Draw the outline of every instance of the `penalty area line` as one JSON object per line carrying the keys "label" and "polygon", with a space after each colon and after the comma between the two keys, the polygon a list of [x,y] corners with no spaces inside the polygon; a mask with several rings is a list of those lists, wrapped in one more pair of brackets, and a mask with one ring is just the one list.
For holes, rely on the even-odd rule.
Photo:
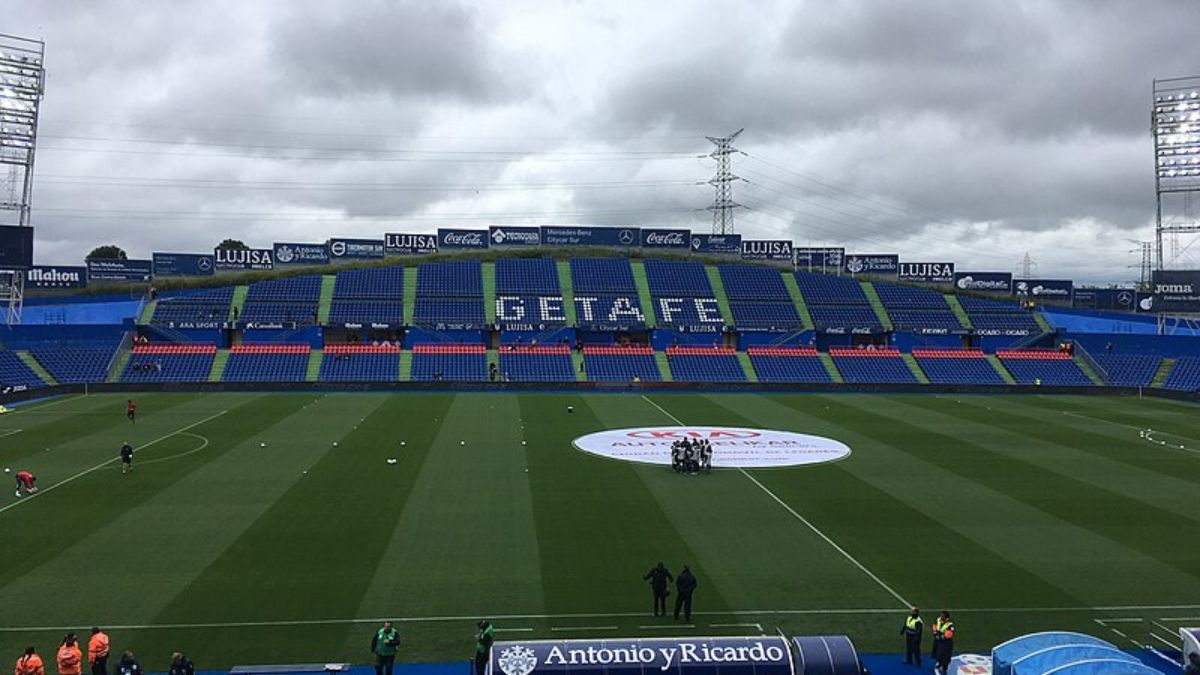
{"label": "penalty area line", "polygon": [[[896,599],[907,609],[914,606],[879,577],[823,532],[807,519],[785,502],[742,467],[737,467],[738,471],[800,522],[833,548],[852,564],[869,577],[879,586]],[[682,421],[642,393],[641,398],[681,426],[687,426]]]}
{"label": "penalty area line", "polygon": [[[114,462],[118,461],[120,457],[116,456],[40,490],[13,503],[0,508],[0,513],[5,512],[22,504],[26,503],[55,489],[101,469]],[[226,414],[229,410],[222,411],[164,435],[138,447],[137,452],[174,436],[182,434],[200,425]]]}

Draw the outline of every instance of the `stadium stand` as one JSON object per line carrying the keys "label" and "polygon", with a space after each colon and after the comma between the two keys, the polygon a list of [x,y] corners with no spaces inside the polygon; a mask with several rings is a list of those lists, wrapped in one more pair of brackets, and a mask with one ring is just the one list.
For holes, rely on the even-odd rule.
{"label": "stadium stand", "polygon": [[605,382],[660,381],[661,377],[652,347],[646,346],[615,347],[611,346],[585,346],[583,350],[587,380]]}
{"label": "stadium stand", "polygon": [[878,317],[873,309],[868,305],[816,305],[810,304],[809,309],[814,324],[818,329],[825,328],[861,328],[879,330],[883,328]]}
{"label": "stadium stand", "polygon": [[108,368],[117,346],[116,344],[81,343],[77,344],[65,343],[51,343],[30,348],[30,353],[59,384],[93,383],[106,381]]}
{"label": "stadium stand", "polygon": [[215,344],[156,344],[152,345],[137,345],[132,348],[130,358],[127,362],[121,375],[121,382],[185,382],[206,380],[210,373],[217,349]]}
{"label": "stadium stand", "polygon": [[486,347],[481,344],[418,344],[413,346],[412,381],[473,381],[480,382],[488,380]]}
{"label": "stadium stand", "polygon": [[401,350],[398,344],[384,343],[380,344],[334,344],[325,346],[319,374],[319,380],[337,382],[360,381],[393,382],[399,380],[399,355]]}
{"label": "stadium stand", "polygon": [[927,289],[877,282],[874,287],[896,330],[945,332],[960,331],[962,326],[941,293]]}
{"label": "stadium stand", "polygon": [[1092,359],[1100,369],[1102,378],[1112,385],[1146,387],[1150,385],[1161,364],[1162,358],[1156,355],[1132,354],[1093,354]]}
{"label": "stadium stand", "polygon": [[499,352],[499,363],[500,373],[505,381],[526,382],[544,382],[575,381],[569,346],[563,345],[528,346],[516,345],[508,345]]}
{"label": "stadium stand", "polygon": [[803,324],[778,270],[739,264],[721,264],[718,268],[736,326],[741,329],[762,330],[782,332],[797,329]]}
{"label": "stadium stand", "polygon": [[963,384],[1002,385],[1006,384],[1003,378],[992,365],[982,351],[972,350],[923,349],[914,347],[912,354],[930,382],[934,384]]}
{"label": "stadium stand", "polygon": [[425,326],[440,326],[462,328],[481,327],[485,321],[482,284],[482,266],[479,260],[454,261],[422,263],[418,268],[414,323]]}
{"label": "stadium stand", "polygon": [[830,347],[829,353],[845,382],[876,384],[884,383],[911,384],[917,383],[917,379],[903,359],[898,349],[890,348],[864,349],[860,348]]}
{"label": "stadium stand", "polygon": [[1076,386],[1090,386],[1094,383],[1074,362],[1069,354],[1056,350],[1033,349],[1031,350],[997,350],[996,355],[1012,375],[1015,381],[1020,384],[1034,384]]}
{"label": "stadium stand", "polygon": [[617,330],[641,329],[645,327],[645,316],[642,309],[631,267],[627,258],[575,258],[570,260],[570,266],[576,310],[577,325],[584,329]]}
{"label": "stadium stand", "polygon": [[241,344],[231,347],[229,358],[223,373],[223,380],[228,381],[253,382],[280,382],[303,381],[306,375],[308,358],[311,350],[310,345],[284,344]]}
{"label": "stadium stand", "polygon": [[819,330],[826,329],[853,329],[882,330],[883,326],[858,281],[852,278],[805,272],[795,272],[794,277],[807,305],[815,327]]}
{"label": "stadium stand", "polygon": [[975,330],[985,332],[999,332],[1012,331],[1033,334],[1041,333],[1041,327],[1029,312],[1023,310],[1015,303],[961,295],[957,297]]}
{"label": "stadium stand", "polygon": [[1163,386],[1166,389],[1181,391],[1200,391],[1200,358],[1188,357],[1177,359],[1168,376]]}
{"label": "stadium stand", "polygon": [[403,303],[404,269],[398,265],[389,267],[342,270],[337,273],[328,321],[331,324],[356,324],[385,323],[391,325],[398,325],[404,322]]}
{"label": "stadium stand", "polygon": [[501,258],[496,261],[496,291],[498,295],[531,296],[561,296],[561,292],[556,261],[549,258]]}
{"label": "stadium stand", "polygon": [[724,320],[704,266],[696,262],[647,259],[644,264],[648,284],[659,325],[668,326],[703,326],[715,332],[724,327]]}
{"label": "stadium stand", "polygon": [[0,388],[17,387],[33,388],[47,386],[45,382],[31,369],[20,358],[16,353],[8,350],[2,350],[0,354]]}
{"label": "stadium stand", "polygon": [[570,267],[573,288],[576,295],[637,295],[636,285],[629,261],[625,258],[571,258]]}
{"label": "stadium stand", "polygon": [[318,274],[251,283],[239,319],[244,322],[265,323],[287,323],[294,322],[301,325],[309,325],[316,322],[322,279]]}
{"label": "stadium stand", "polygon": [[747,379],[734,349],[718,347],[701,347],[673,346],[666,350],[673,380],[688,382],[743,382]]}
{"label": "stadium stand", "polygon": [[234,287],[226,286],[159,300],[150,321],[154,324],[173,324],[193,322],[224,322],[228,319]]}
{"label": "stadium stand", "polygon": [[750,347],[747,351],[759,380],[765,382],[823,383],[832,381],[830,375],[821,360],[815,348]]}

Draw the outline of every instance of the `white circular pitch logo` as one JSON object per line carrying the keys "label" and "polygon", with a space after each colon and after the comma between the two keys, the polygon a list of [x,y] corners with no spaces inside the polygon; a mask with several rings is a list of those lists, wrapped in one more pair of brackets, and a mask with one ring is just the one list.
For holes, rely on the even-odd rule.
{"label": "white circular pitch logo", "polygon": [[602,431],[583,436],[574,440],[575,447],[590,454],[613,459],[650,464],[671,465],[671,444],[682,439],[707,440],[713,448],[712,463],[715,468],[775,468],[836,461],[851,455],[851,450],[847,445],[829,438],[786,431],[712,426],[672,426],[666,427],[631,428]]}

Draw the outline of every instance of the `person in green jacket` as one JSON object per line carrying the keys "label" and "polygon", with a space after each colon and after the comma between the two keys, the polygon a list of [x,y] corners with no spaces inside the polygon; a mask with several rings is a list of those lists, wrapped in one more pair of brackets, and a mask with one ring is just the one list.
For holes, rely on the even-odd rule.
{"label": "person in green jacket", "polygon": [[488,619],[484,619],[479,622],[478,627],[479,630],[475,647],[475,656],[474,660],[476,675],[483,675],[490,657],[490,651],[494,641],[494,628]]}
{"label": "person in green jacket", "polygon": [[392,675],[396,653],[400,642],[398,631],[394,628],[391,621],[386,621],[373,637],[371,643],[371,650],[375,657],[375,669],[376,675]]}

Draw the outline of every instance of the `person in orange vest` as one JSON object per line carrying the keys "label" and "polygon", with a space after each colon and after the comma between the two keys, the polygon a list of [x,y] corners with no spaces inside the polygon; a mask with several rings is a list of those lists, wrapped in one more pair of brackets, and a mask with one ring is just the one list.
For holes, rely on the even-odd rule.
{"label": "person in orange vest", "polygon": [[948,611],[942,611],[939,617],[935,622],[933,628],[933,636],[934,640],[932,654],[935,661],[935,673],[946,675],[953,653],[953,640],[955,633],[955,627]]}
{"label": "person in orange vest", "polygon": [[77,643],[77,639],[75,633],[68,633],[64,639],[58,650],[56,658],[59,675],[81,675],[83,655]]}
{"label": "person in orange vest", "polygon": [[28,646],[22,656],[17,659],[16,665],[14,671],[14,675],[45,675],[45,670],[43,660],[36,652],[34,647]]}
{"label": "person in orange vest", "polygon": [[99,627],[92,627],[91,634],[88,645],[88,660],[91,667],[91,671],[92,675],[107,675],[107,664],[110,648],[109,636],[102,631]]}

